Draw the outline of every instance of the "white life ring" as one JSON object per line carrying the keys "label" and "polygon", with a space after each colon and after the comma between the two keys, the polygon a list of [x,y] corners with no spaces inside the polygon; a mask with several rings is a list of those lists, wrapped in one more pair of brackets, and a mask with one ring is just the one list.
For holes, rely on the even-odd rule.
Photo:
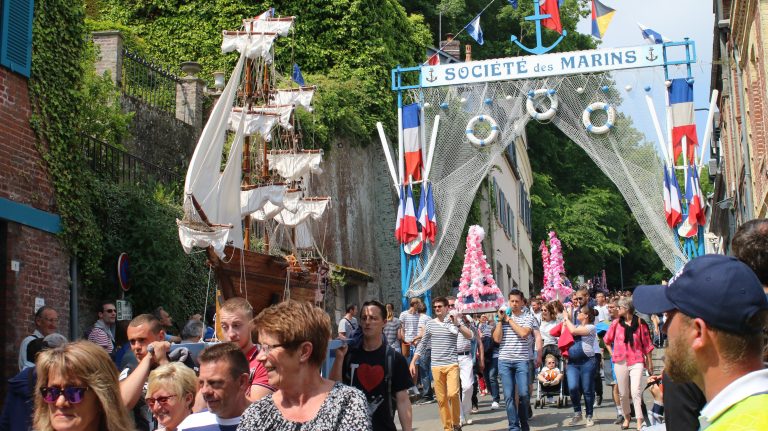
{"label": "white life ring", "polygon": [[[492,143],[497,137],[499,132],[498,126],[494,119],[486,115],[479,115],[472,118],[467,124],[466,131],[467,138],[471,144],[477,147],[484,147],[488,144]],[[490,126],[491,130],[487,137],[481,139],[475,136],[474,129],[476,125],[481,122],[486,122]]]}
{"label": "white life ring", "polygon": [[[528,97],[526,103],[526,110],[531,117],[539,121],[546,121],[552,119],[556,113],[559,104],[555,89],[538,89],[528,94]],[[548,97],[550,101],[550,108],[543,112],[537,112],[533,103],[534,99],[538,98],[544,96]]]}
{"label": "white life ring", "polygon": [[[584,126],[588,132],[599,135],[608,133],[614,126],[616,113],[614,108],[609,104],[602,102],[595,102],[591,104],[583,111],[582,120]],[[601,110],[606,111],[607,119],[604,125],[600,126],[594,126],[591,121],[591,113],[596,110]]]}

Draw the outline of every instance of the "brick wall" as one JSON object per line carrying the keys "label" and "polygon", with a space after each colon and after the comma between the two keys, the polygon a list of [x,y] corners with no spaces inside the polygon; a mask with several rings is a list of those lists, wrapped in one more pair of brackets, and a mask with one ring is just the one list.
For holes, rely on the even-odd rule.
{"label": "brick wall", "polygon": [[[4,382],[17,372],[18,345],[34,328],[33,312],[36,297],[45,298],[45,303],[59,310],[59,332],[69,336],[69,298],[68,275],[69,256],[60,241],[54,235],[17,223],[9,222],[0,224],[5,230],[2,234],[5,244],[2,261],[4,276],[4,285],[0,286],[3,308],[0,312],[0,339],[4,340],[0,356],[0,379]],[[0,197],[50,212],[55,212],[55,200],[52,186],[36,146],[35,135],[29,126],[30,108],[26,78],[0,67]],[[20,262],[19,272],[11,271],[11,260]],[[0,395],[4,394],[5,384],[0,386]]]}

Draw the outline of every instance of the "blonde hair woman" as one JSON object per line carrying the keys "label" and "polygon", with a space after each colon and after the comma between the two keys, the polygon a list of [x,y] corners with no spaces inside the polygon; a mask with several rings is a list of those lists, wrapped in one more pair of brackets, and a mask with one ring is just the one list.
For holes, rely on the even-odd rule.
{"label": "blonde hair woman", "polygon": [[148,381],[147,396],[145,400],[153,415],[157,419],[160,426],[157,430],[175,431],[180,423],[191,413],[197,390],[197,377],[194,371],[183,364],[178,362],[172,362],[161,366],[151,372]]}
{"label": "blonde hair woman", "polygon": [[133,424],[124,405],[119,391],[118,374],[113,362],[103,348],[88,341],[78,341],[53,349],[44,351],[39,354],[36,361],[36,368],[38,375],[35,394],[34,430],[41,431],[133,431]]}

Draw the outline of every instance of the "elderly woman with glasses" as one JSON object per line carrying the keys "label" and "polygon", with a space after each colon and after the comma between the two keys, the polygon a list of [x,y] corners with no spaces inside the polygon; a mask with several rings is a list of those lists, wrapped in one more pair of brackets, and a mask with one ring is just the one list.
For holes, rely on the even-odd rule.
{"label": "elderly woman with glasses", "polygon": [[147,395],[145,402],[160,425],[158,430],[175,431],[177,427],[187,416],[191,414],[197,390],[197,377],[194,371],[182,363],[178,362],[171,362],[157,368],[150,373],[148,380]]}
{"label": "elderly woman with glasses", "polygon": [[642,395],[646,382],[642,372],[647,368],[652,376],[654,371],[650,352],[654,349],[647,324],[637,316],[631,298],[623,297],[618,300],[618,308],[619,318],[613,321],[604,338],[605,345],[611,352],[624,420],[621,429],[628,429],[630,422],[630,392],[635,410],[638,431],[642,428],[643,420],[641,407]]}
{"label": "elderly woman with glasses", "polygon": [[269,384],[277,390],[254,403],[243,412],[238,430],[281,430],[292,429],[305,431],[336,430],[371,430],[367,400],[360,390],[321,377],[320,368],[327,355],[328,342],[331,336],[331,323],[327,314],[321,309],[310,304],[290,300],[272,306],[262,311],[252,322],[258,331],[259,351],[257,358],[266,367]]}
{"label": "elderly woman with glasses", "polygon": [[117,371],[112,361],[104,349],[88,341],[79,341],[39,353],[36,362],[38,377],[36,388],[34,423],[33,430],[42,431],[133,431],[133,424],[124,405],[120,394]]}

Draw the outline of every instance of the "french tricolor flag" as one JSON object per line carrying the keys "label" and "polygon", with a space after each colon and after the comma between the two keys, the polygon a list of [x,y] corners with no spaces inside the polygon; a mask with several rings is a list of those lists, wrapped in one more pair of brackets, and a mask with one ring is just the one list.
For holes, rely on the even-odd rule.
{"label": "french tricolor flag", "polygon": [[686,199],[688,203],[688,215],[683,227],[686,227],[687,232],[680,232],[683,237],[691,237],[697,234],[698,228],[706,223],[706,218],[705,209],[703,205],[703,198],[701,192],[696,165],[689,165],[686,170],[687,171],[686,180]]}
{"label": "french tricolor flag", "polygon": [[427,219],[428,231],[428,235],[424,238],[429,240],[433,244],[434,244],[437,231],[436,212],[435,214],[434,202],[431,183],[427,183],[426,190]]}
{"label": "french tricolor flag", "polygon": [[664,167],[664,190],[663,195],[664,199],[665,215],[666,220],[669,227],[673,228],[682,221],[682,212],[680,200],[680,192],[678,183],[675,175],[674,168],[671,173],[665,164]]}
{"label": "french tricolor flag", "polygon": [[411,177],[415,182],[421,180],[421,172],[423,167],[423,163],[421,145],[420,122],[419,118],[420,108],[418,103],[403,106],[402,111],[403,142],[405,169],[403,180],[406,184]]}
{"label": "french tricolor flag", "polygon": [[404,186],[401,185],[399,191],[399,197],[397,215],[395,234],[395,238],[402,244],[402,237],[403,217],[404,213],[405,199]]}
{"label": "french tricolor flag", "polygon": [[405,204],[404,205],[402,222],[401,226],[401,243],[407,243],[419,237],[419,233],[413,199],[412,185],[406,188]]}
{"label": "french tricolor flag", "polygon": [[695,149],[698,143],[696,127],[694,119],[693,92],[693,84],[682,78],[672,79],[669,89],[669,109],[671,114],[672,128],[672,141],[674,160],[677,160],[682,152],[682,139],[685,137],[687,141],[687,146],[686,150],[689,163],[694,163],[696,154]]}

